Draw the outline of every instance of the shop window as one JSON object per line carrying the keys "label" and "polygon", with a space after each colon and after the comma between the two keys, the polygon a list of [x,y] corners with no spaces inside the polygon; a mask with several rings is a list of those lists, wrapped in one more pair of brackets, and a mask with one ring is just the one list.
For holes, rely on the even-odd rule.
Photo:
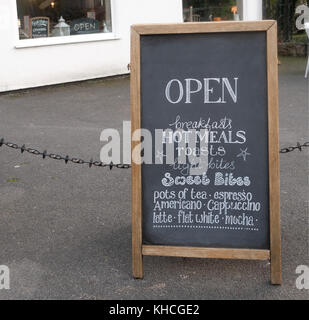
{"label": "shop window", "polygon": [[239,15],[237,5],[237,1],[235,0],[183,0],[184,16],[184,21],[187,22],[212,21],[235,20],[239,20]]}
{"label": "shop window", "polygon": [[19,35],[19,39],[28,39],[52,37],[81,35],[99,33],[112,33],[111,0],[24,0],[17,0]]}

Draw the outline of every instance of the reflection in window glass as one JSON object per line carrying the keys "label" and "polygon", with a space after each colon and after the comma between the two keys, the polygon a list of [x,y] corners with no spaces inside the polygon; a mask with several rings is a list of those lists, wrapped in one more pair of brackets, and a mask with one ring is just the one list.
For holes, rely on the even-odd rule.
{"label": "reflection in window glass", "polygon": [[237,5],[237,1],[235,0],[183,0],[184,18],[185,22],[213,21],[232,20],[239,20],[239,15]]}
{"label": "reflection in window glass", "polygon": [[17,0],[19,35],[19,39],[27,39],[51,37],[88,34],[99,33],[108,33],[112,32],[111,10],[111,0]]}

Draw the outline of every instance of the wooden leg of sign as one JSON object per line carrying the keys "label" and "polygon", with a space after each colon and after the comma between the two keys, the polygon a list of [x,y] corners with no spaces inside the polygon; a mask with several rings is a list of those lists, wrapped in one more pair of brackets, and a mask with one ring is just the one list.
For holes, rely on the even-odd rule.
{"label": "wooden leg of sign", "polygon": [[141,184],[136,181],[140,181],[140,177],[141,171],[139,166],[132,164],[132,174],[133,172],[132,179],[132,260],[133,274],[134,278],[143,278],[142,243],[142,230],[141,209],[141,201],[140,194],[137,190]]}
{"label": "wooden leg of sign", "polygon": [[274,285],[281,285],[282,281],[281,261],[281,255],[275,252],[271,252],[271,283]]}
{"label": "wooden leg of sign", "polygon": [[132,230],[132,262],[133,274],[134,278],[138,278],[139,279],[143,278],[143,266],[142,245],[142,235],[140,223],[139,224],[140,219],[136,219],[136,214],[132,213],[133,217]]}
{"label": "wooden leg of sign", "polygon": [[268,77],[268,110],[269,156],[269,177],[270,225],[270,249],[271,271],[271,283],[279,285],[282,281],[281,270],[281,243],[280,220],[280,181],[279,158],[279,134],[278,111],[278,90],[277,39],[277,27],[276,23],[274,23],[267,31],[267,45]]}
{"label": "wooden leg of sign", "polygon": [[132,161],[132,256],[133,276],[136,278],[143,278],[143,271],[142,250],[142,219],[141,196],[141,169],[140,165],[134,164]]}
{"label": "wooden leg of sign", "polygon": [[137,279],[142,279],[143,277],[143,264],[141,250],[139,250],[140,252],[135,251],[132,256],[133,266],[133,277]]}
{"label": "wooden leg of sign", "polygon": [[140,108],[140,36],[132,27],[131,32],[131,78],[130,82],[131,86],[131,121],[132,141],[131,146],[133,155],[133,150],[136,150],[136,158],[132,158],[132,167],[131,171],[132,175],[132,258],[133,276],[136,278],[143,278],[142,244],[142,219],[141,180],[141,165],[138,165],[136,160],[140,160],[141,151],[140,146],[141,137],[134,137],[136,130],[141,129]]}

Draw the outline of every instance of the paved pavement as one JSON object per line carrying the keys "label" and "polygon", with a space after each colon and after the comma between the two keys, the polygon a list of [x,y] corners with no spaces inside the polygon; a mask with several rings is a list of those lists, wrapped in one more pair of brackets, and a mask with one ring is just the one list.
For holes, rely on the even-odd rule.
{"label": "paved pavement", "polygon": [[[269,285],[269,263],[263,262],[149,257],[144,258],[145,280],[134,280],[131,275],[130,170],[109,170],[98,168],[90,168],[71,164],[65,165],[54,160],[42,160],[27,154],[21,155],[15,151],[2,147],[0,153],[0,264],[9,266],[11,273],[11,290],[0,290],[0,299],[233,299],[309,299],[308,290],[298,290],[295,285],[296,275],[295,270],[298,265],[309,265],[308,251],[308,150],[281,155],[281,198],[283,254],[283,286],[273,286]],[[93,157],[98,159],[102,144],[99,140],[101,130],[110,127],[121,128],[123,120],[130,120],[129,99],[129,78],[119,78],[32,90],[0,96],[0,135],[11,141],[63,154],[68,154],[88,159]],[[280,69],[280,143],[282,147],[309,140],[308,127],[308,82],[304,79],[305,59],[282,58]]]}

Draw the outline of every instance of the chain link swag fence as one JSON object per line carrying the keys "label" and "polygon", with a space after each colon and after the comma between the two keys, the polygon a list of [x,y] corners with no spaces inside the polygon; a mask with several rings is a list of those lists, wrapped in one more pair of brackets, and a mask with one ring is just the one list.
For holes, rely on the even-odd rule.
{"label": "chain link swag fence", "polygon": [[[84,165],[88,165],[89,168],[94,167],[109,168],[111,171],[113,168],[122,169],[128,169],[132,166],[128,164],[117,164],[111,163],[107,164],[100,161],[95,161],[91,158],[89,161],[67,155],[65,156],[54,153],[50,153],[45,150],[42,152],[36,149],[28,147],[28,149],[25,145],[19,146],[18,144],[5,141],[5,139],[1,137],[0,142],[0,147],[6,146],[6,147],[17,150],[23,153],[25,152],[36,156],[40,156],[43,160],[48,158],[60,161],[62,161],[66,164],[70,162],[75,164]],[[309,147],[309,142],[301,143],[297,142],[295,146],[281,148],[279,152],[282,154],[288,153],[297,150],[301,152],[304,148]]]}

